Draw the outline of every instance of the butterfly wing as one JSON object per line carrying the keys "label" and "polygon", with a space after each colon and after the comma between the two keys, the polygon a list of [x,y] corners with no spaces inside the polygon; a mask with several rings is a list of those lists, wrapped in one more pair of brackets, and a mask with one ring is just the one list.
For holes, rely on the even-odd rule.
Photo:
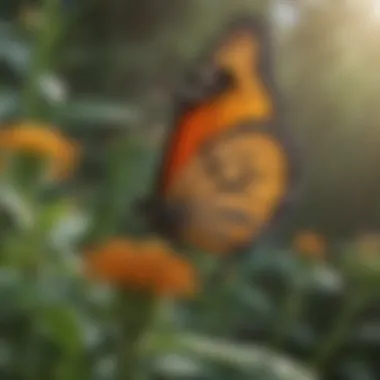
{"label": "butterfly wing", "polygon": [[287,150],[278,134],[278,101],[272,79],[267,38],[264,26],[256,20],[245,20],[232,26],[218,43],[209,59],[214,75],[204,88],[203,96],[195,91],[196,96],[182,98],[180,111],[169,139],[154,195],[148,207],[152,224],[156,230],[172,239],[188,243],[202,249],[223,253],[232,252],[248,245],[259,235],[275,214],[289,186],[291,169]]}

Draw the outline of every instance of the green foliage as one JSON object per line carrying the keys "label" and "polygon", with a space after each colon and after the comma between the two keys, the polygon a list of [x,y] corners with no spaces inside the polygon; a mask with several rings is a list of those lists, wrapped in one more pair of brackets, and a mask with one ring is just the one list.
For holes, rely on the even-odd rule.
{"label": "green foliage", "polygon": [[[134,212],[134,201],[150,191],[159,160],[162,134],[172,114],[171,90],[202,49],[225,21],[242,12],[271,12],[269,2],[240,0],[188,0],[92,1],[52,0],[30,1],[1,0],[0,9],[0,126],[31,121],[51,123],[80,143],[82,155],[76,175],[64,184],[47,181],[45,162],[20,155],[12,157],[11,165],[0,172],[0,378],[6,380],[47,380],[226,379],[310,380],[314,379],[369,380],[379,378],[378,350],[380,345],[379,324],[380,248],[370,258],[347,237],[343,246],[332,246],[329,260],[322,262],[309,257],[300,257],[290,244],[262,243],[228,265],[200,253],[185,252],[201,274],[202,293],[189,302],[160,299],[91,282],[83,275],[84,251],[88,245],[97,245],[115,235],[144,236],[148,232]],[[304,147],[306,191],[298,201],[300,212],[291,228],[317,226],[335,238],[348,235],[361,227],[379,227],[378,181],[370,169],[377,163],[378,153],[378,42],[370,38],[380,27],[368,19],[369,1],[363,0],[359,9],[352,9],[346,0],[297,2],[292,6],[299,11],[299,21],[292,27],[275,23],[278,77],[287,100],[288,122]],[[362,209],[353,206],[363,200]]]}

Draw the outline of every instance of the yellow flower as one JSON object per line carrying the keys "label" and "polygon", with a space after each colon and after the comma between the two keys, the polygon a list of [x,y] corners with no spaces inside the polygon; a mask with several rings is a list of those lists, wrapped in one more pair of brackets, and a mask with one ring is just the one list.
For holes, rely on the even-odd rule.
{"label": "yellow flower", "polygon": [[52,175],[55,179],[64,178],[71,174],[75,167],[78,159],[78,148],[74,143],[63,136],[61,132],[48,126],[30,123],[26,123],[4,129],[0,129],[0,150],[4,151],[19,152],[33,154],[50,159],[52,163]]}
{"label": "yellow flower", "polygon": [[326,251],[326,242],[324,238],[320,235],[310,230],[303,230],[305,231],[300,231],[296,234],[294,238],[293,245],[294,249],[300,254],[312,258],[316,258],[320,259],[325,257]]}
{"label": "yellow flower", "polygon": [[86,272],[89,277],[105,281],[117,286],[121,287],[144,290],[158,295],[181,296],[193,295],[196,290],[196,278],[195,271],[192,265],[181,257],[175,255],[173,251],[163,243],[155,240],[151,241],[134,241],[126,239],[114,239],[86,255],[85,264]]}

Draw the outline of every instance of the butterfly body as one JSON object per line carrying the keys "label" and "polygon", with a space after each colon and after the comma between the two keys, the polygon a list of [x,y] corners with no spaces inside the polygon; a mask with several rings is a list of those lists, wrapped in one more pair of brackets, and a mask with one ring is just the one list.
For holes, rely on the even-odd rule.
{"label": "butterfly body", "polygon": [[150,205],[145,205],[155,230],[175,240],[188,243],[199,248],[223,254],[241,249],[257,238],[278,209],[289,183],[290,167],[286,149],[275,133],[277,120],[276,99],[273,95],[267,79],[262,70],[264,53],[260,38],[250,27],[244,25],[236,28],[219,45],[211,59],[217,73],[227,79],[222,90],[214,83],[219,90],[195,101],[182,108],[169,141],[169,145]]}

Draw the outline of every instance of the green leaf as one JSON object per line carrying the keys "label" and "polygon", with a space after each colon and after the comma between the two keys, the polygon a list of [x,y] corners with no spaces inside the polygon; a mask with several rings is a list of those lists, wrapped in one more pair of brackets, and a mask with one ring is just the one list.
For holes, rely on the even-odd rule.
{"label": "green leaf", "polygon": [[4,121],[17,115],[20,111],[21,106],[19,94],[15,91],[9,90],[0,90],[0,122]]}
{"label": "green leaf", "polygon": [[240,290],[237,295],[241,300],[246,316],[247,312],[251,317],[256,318],[269,318],[273,315],[275,311],[274,307],[273,302],[262,290],[255,288],[246,286]]}
{"label": "green leaf", "polygon": [[101,99],[75,99],[61,106],[59,112],[59,121],[64,125],[68,127],[77,126],[81,128],[89,128],[93,129],[94,127],[108,125],[129,125],[138,122],[143,116],[138,108],[132,105],[124,104],[119,104]]}
{"label": "green leaf", "polygon": [[0,320],[2,321],[12,317],[19,314],[21,310],[28,306],[25,302],[23,302],[26,296],[27,289],[22,281],[23,279],[21,273],[13,268],[9,267],[0,267]]}
{"label": "green leaf", "polygon": [[6,163],[3,175],[4,180],[14,187],[17,192],[24,198],[32,201],[40,190],[44,189],[51,182],[49,176],[51,161],[44,157],[30,152],[24,152],[7,152],[2,158]]}
{"label": "green leaf", "polygon": [[342,367],[341,373],[345,379],[350,380],[358,380],[356,379],[365,380],[375,380],[377,377],[375,373],[365,361],[352,360],[345,363]]}
{"label": "green leaf", "polygon": [[255,372],[262,369],[268,370],[274,379],[285,380],[316,380],[317,376],[312,369],[304,366],[288,357],[279,354],[263,346],[235,344],[225,340],[217,339],[213,339],[193,334],[178,334],[175,336],[167,336],[166,342],[163,341],[162,336],[151,334],[145,343],[144,349],[161,354],[172,352],[181,352],[199,357],[203,359],[224,365],[229,365],[241,370]]}
{"label": "green leaf", "polygon": [[146,192],[144,185],[146,186],[147,169],[149,169],[146,164],[150,164],[149,155],[146,148],[141,141],[133,137],[129,137],[120,141],[111,149],[107,158],[108,162],[108,168],[107,177],[100,189],[94,215],[94,227],[90,234],[96,239],[104,238],[119,231],[123,221],[133,222],[134,226],[123,226],[123,232],[132,228],[137,225],[133,213],[133,202],[139,197]]}
{"label": "green leaf", "polygon": [[42,308],[38,311],[38,322],[41,323],[41,327],[54,342],[59,345],[62,350],[70,355],[75,355],[81,350],[83,341],[79,322],[77,314],[73,309],[67,306],[59,306],[56,305]]}
{"label": "green leaf", "polygon": [[182,355],[174,354],[175,353],[167,355],[158,358],[155,364],[155,369],[158,373],[166,378],[202,378],[209,370],[198,358],[198,360],[192,357]]}
{"label": "green leaf", "polygon": [[0,368],[3,369],[9,366],[11,362],[12,358],[12,351],[11,347],[8,343],[4,341],[0,341]]}
{"label": "green leaf", "polygon": [[41,230],[49,231],[54,227],[56,223],[64,217],[69,211],[70,202],[66,199],[58,199],[57,201],[51,202],[47,204],[41,209],[40,214],[38,219],[38,223]]}
{"label": "green leaf", "polygon": [[19,229],[24,230],[30,229],[34,222],[34,215],[33,211],[30,206],[18,193],[15,189],[5,184],[0,184],[0,206],[2,210],[6,212],[10,215],[11,219]]}
{"label": "green leaf", "polygon": [[64,249],[69,249],[73,247],[85,233],[87,231],[90,222],[86,215],[78,210],[73,210],[72,213],[69,213],[56,220],[50,232],[49,237],[54,246]]}
{"label": "green leaf", "polygon": [[4,23],[0,23],[0,61],[2,60],[21,78],[27,75],[28,69],[30,63],[31,51],[32,51],[31,46],[26,43],[26,41],[21,40],[19,36],[17,36],[15,28],[10,24]]}

